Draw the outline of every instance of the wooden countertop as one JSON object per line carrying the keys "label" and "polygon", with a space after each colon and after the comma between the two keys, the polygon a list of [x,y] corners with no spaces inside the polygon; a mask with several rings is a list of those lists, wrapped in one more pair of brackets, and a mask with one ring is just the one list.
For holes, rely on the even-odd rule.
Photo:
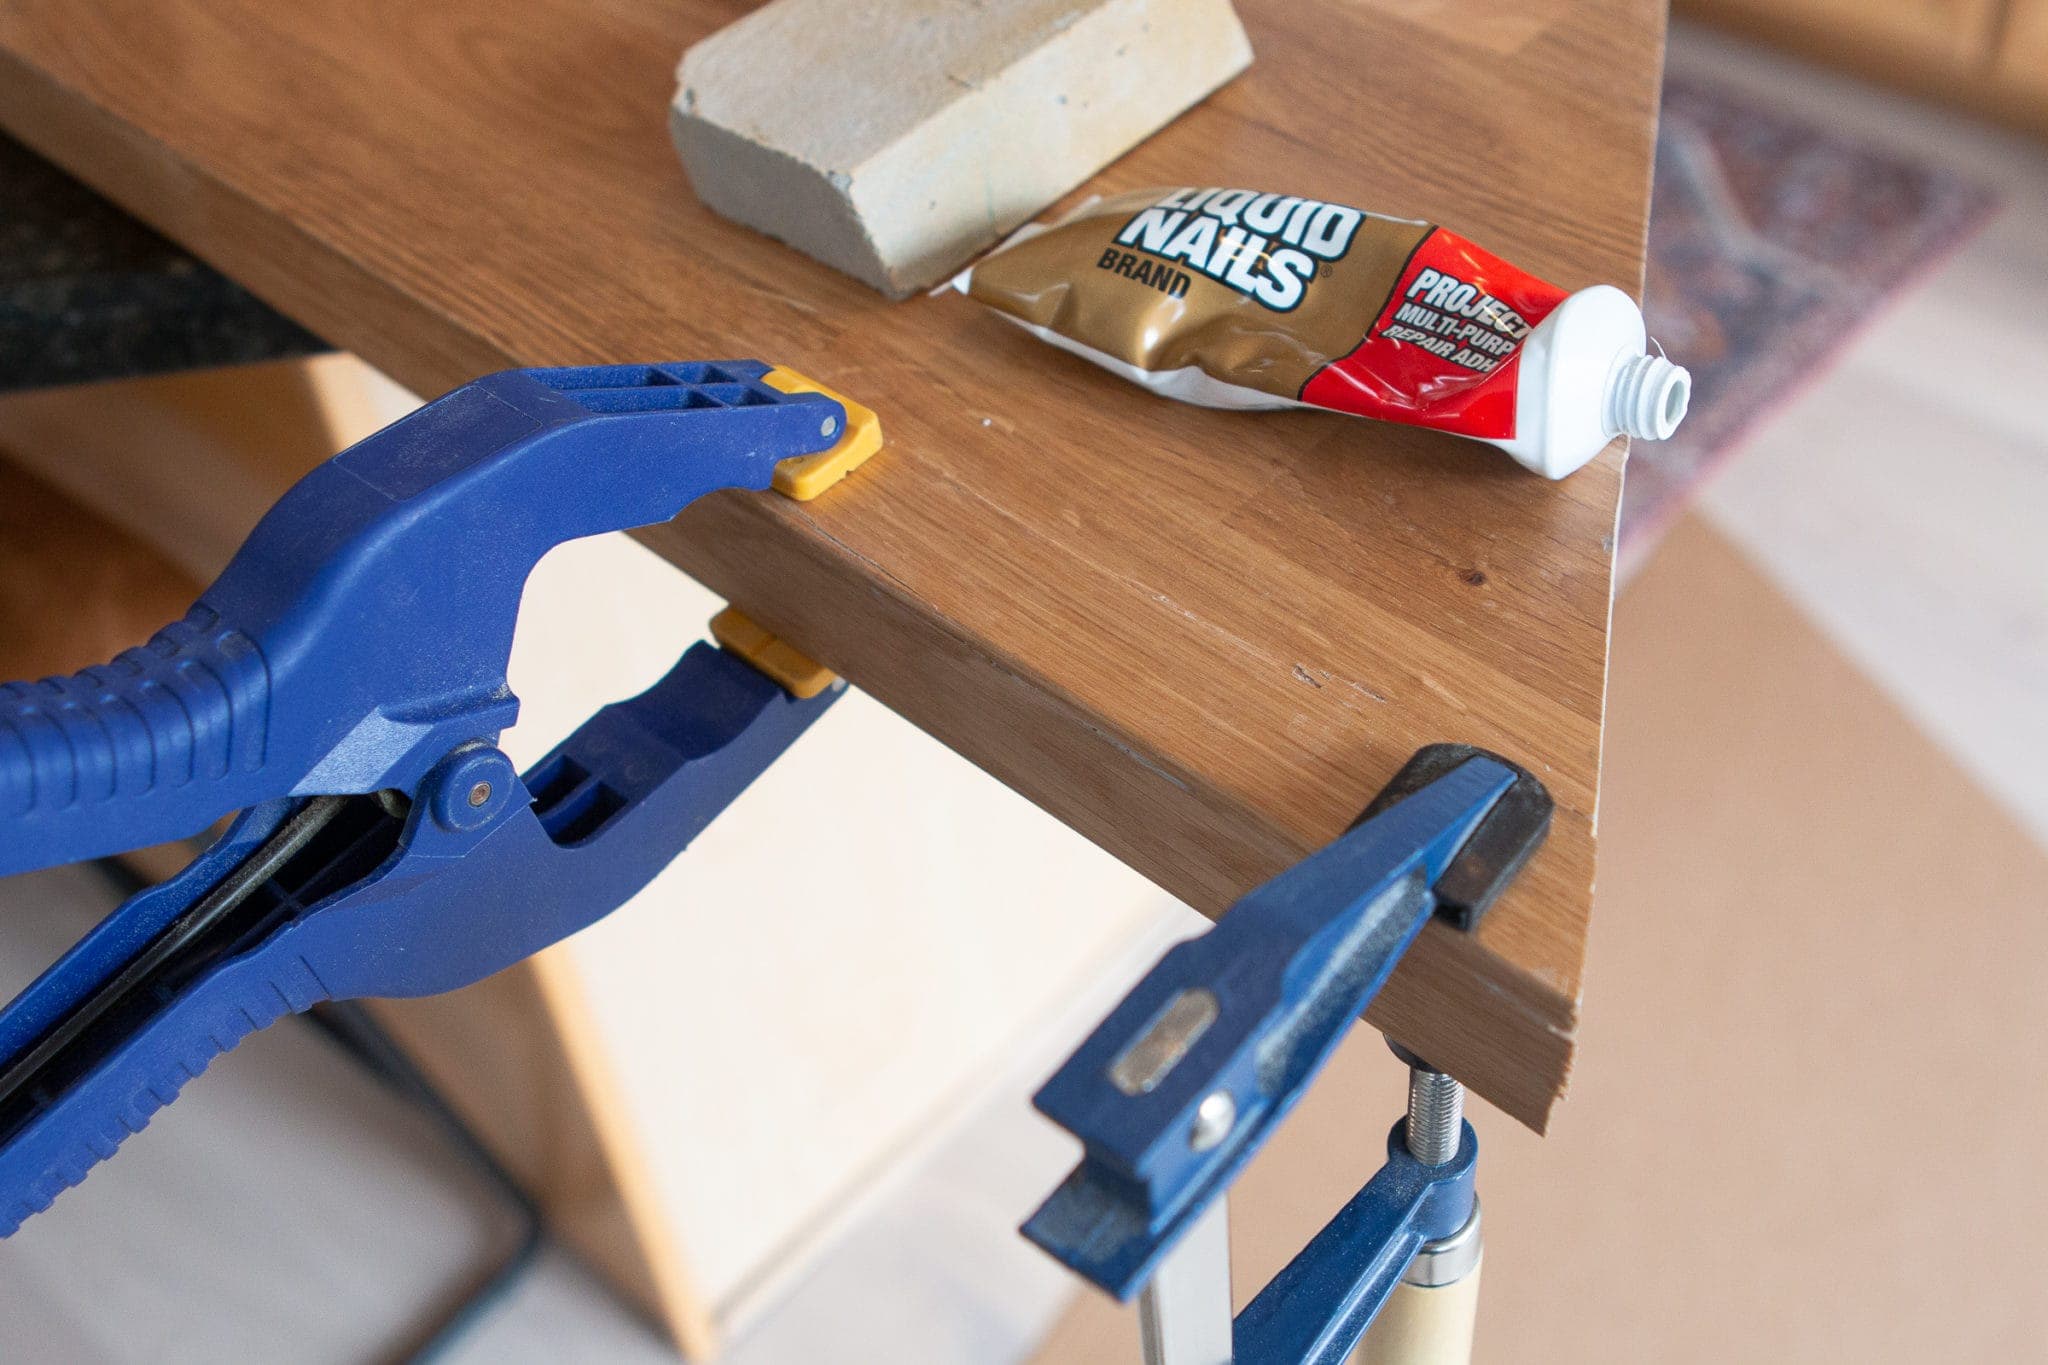
{"label": "wooden countertop", "polygon": [[[1209,912],[1339,831],[1417,746],[1452,739],[1496,748],[1538,772],[1561,807],[1547,847],[1473,940],[1431,926],[1371,1017],[1531,1126],[1543,1127],[1571,1064],[1591,885],[1619,448],[1557,486],[1454,439],[1323,414],[1231,415],[1164,403],[1036,342],[957,296],[896,304],[698,206],[667,142],[663,118],[679,53],[748,6],[707,0],[311,0],[284,6],[252,0],[12,0],[0,10],[0,124],[300,321],[426,395],[501,366],[755,355],[813,374],[879,410],[891,443],[865,471],[818,503],[721,494],[645,538],[694,575],[1178,895]],[[1660,70],[1664,7],[1653,0],[1537,0],[1462,9],[1422,0],[1243,0],[1258,59],[1249,73],[1099,176],[1090,191],[1186,183],[1263,185],[1444,222],[1562,286],[1640,282]],[[857,791],[816,794],[864,819]]]}

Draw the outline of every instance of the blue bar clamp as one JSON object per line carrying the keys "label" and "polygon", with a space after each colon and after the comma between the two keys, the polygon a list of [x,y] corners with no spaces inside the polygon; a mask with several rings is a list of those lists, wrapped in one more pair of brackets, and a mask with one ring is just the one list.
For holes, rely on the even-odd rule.
{"label": "blue bar clamp", "polygon": [[500,971],[602,917],[645,885],[839,696],[843,683],[800,697],[726,649],[698,643],[648,692],[602,709],[524,776],[495,744],[518,710],[505,673],[527,573],[551,547],[571,539],[665,521],[713,490],[779,488],[800,456],[806,485],[851,442],[880,444],[873,416],[785,370],[740,361],[506,371],[463,386],[324,463],[285,493],[186,617],[110,663],[64,678],[0,685],[0,876],[192,836],[238,811],[227,831],[175,878],[132,896],[0,1012],[0,1236],[43,1209],[247,1033],[325,1000],[444,992]]}
{"label": "blue bar clamp", "polygon": [[1120,1301],[1144,1291],[1147,1360],[1168,1365],[1334,1365],[1348,1357],[1420,1251],[1474,1226],[1476,1138],[1455,1107],[1434,1151],[1404,1121],[1394,1125],[1385,1166],[1232,1321],[1222,1203],[1231,1182],[1287,1115],[1432,916],[1468,929],[1523,865],[1547,832],[1552,802],[1534,777],[1507,761],[1468,746],[1438,745],[1419,752],[1346,835],[1240,899],[1209,932],[1172,948],[1037,1093],[1036,1107],[1082,1141],[1084,1160],[1023,1227],[1025,1237]]}

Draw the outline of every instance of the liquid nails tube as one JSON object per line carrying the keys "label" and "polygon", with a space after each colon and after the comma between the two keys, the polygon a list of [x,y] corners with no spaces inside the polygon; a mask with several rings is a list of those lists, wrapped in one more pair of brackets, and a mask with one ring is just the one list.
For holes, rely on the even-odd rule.
{"label": "liquid nails tube", "polygon": [[1340,204],[1246,189],[1150,189],[1093,201],[1053,227],[1029,226],[951,283],[1039,337],[1164,396],[1211,407],[1242,409],[1317,408],[1440,430],[1492,443],[1535,472],[1556,480],[1580,468],[1619,434],[1653,441],[1670,436],[1685,413],[1691,388],[1687,370],[1648,350],[1641,312],[1622,290],[1601,284],[1568,294],[1434,224],[1373,214]]}

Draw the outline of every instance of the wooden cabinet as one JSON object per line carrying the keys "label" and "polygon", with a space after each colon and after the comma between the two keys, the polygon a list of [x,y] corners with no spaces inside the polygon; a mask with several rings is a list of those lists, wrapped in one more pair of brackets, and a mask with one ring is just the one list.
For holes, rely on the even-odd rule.
{"label": "wooden cabinet", "polygon": [[103,661],[182,614],[197,589],[178,567],[154,549],[25,471],[0,445],[0,681],[60,674]]}
{"label": "wooden cabinet", "polygon": [[2048,0],[2011,0],[2011,7],[2007,17],[1997,55],[1997,80],[2023,108],[2031,109],[2037,123],[2048,126]]}
{"label": "wooden cabinet", "polygon": [[1959,104],[2041,133],[2048,133],[2048,0],[1677,0],[1677,12],[1913,92]]}
{"label": "wooden cabinet", "polygon": [[1763,22],[1774,20],[1790,26],[1809,26],[1835,49],[1840,60],[1849,61],[1859,56],[1870,62],[1903,61],[1939,70],[1962,72],[1981,68],[1992,54],[2003,0],[1731,0],[1731,5],[1753,10]]}

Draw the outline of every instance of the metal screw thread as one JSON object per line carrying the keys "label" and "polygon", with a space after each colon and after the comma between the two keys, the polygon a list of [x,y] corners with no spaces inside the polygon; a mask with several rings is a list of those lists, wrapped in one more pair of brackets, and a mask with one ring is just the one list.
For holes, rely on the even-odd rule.
{"label": "metal screw thread", "polygon": [[1463,1120],[1463,1086],[1456,1080],[1443,1072],[1411,1067],[1406,1135],[1406,1145],[1410,1154],[1425,1166],[1439,1166],[1452,1160],[1458,1154]]}

